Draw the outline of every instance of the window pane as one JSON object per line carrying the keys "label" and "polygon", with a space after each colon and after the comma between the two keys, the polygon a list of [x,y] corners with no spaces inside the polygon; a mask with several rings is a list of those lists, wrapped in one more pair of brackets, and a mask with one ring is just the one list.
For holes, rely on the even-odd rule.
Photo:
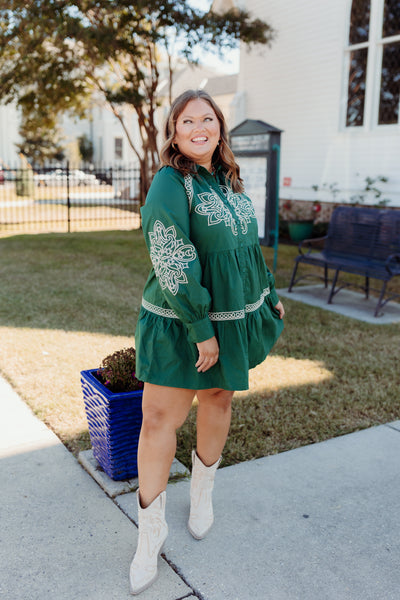
{"label": "window pane", "polygon": [[383,28],[382,33],[382,37],[387,37],[395,35],[400,34],[400,4],[399,0],[385,0],[384,11]]}
{"label": "window pane", "polygon": [[122,152],[123,146],[123,142],[122,138],[114,138],[115,142],[114,149],[114,158],[118,160],[123,158],[123,150]]}
{"label": "window pane", "polygon": [[349,41],[351,45],[368,41],[369,35],[370,5],[370,0],[353,0],[352,4]]}
{"label": "window pane", "polygon": [[365,48],[350,52],[349,82],[348,89],[347,113],[346,126],[362,126],[364,117],[365,90],[367,65],[368,49],[366,48]]}
{"label": "window pane", "polygon": [[399,112],[400,86],[400,43],[392,43],[383,46],[382,67],[380,94],[379,117],[379,124],[392,124],[398,122]]}

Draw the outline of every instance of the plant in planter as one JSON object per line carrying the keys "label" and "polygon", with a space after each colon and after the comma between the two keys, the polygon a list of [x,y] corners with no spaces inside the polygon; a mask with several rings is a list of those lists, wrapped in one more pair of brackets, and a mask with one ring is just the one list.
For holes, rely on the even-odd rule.
{"label": "plant in planter", "polygon": [[321,210],[321,205],[318,200],[313,202],[303,201],[299,201],[295,202],[291,200],[285,200],[282,205],[280,211],[281,218],[287,222],[290,236],[293,241],[298,242],[304,239],[311,237],[313,230],[314,221],[317,215]]}
{"label": "plant in planter", "polygon": [[143,383],[136,378],[136,354],[134,348],[127,348],[116,352],[103,359],[100,368],[81,371],[81,382],[90,437],[94,456],[107,474],[114,480],[128,479],[137,476],[137,449],[142,420],[142,403]]}

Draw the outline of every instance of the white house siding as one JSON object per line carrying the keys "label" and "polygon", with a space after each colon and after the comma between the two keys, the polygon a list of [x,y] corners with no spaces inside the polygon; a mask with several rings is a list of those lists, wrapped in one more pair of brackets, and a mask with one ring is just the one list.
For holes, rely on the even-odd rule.
{"label": "white house siding", "polygon": [[232,104],[233,99],[237,90],[237,85],[238,77],[236,73],[231,75],[221,75],[209,79],[203,89],[210,94],[216,101],[223,114],[229,130],[233,128],[233,116],[234,110]]}
{"label": "white house siding", "polygon": [[93,134],[92,131],[92,121],[89,119],[80,119],[65,114],[61,121],[62,139],[62,144],[65,149],[65,158],[69,160],[71,164],[79,164],[81,161],[79,150],[79,137],[85,135],[88,139],[92,141]]}
{"label": "white house siding", "polygon": [[[130,166],[138,164],[138,159],[135,153],[129,144],[128,140],[120,122],[105,104],[100,104],[93,106],[92,115],[92,138],[94,149],[94,162],[97,164],[120,166]],[[135,144],[140,144],[137,139],[139,135],[136,116],[132,109],[124,107],[124,119],[129,133]],[[115,138],[122,138],[122,158],[117,158],[115,154]]]}
{"label": "white house siding", "polygon": [[19,136],[18,132],[19,124],[19,117],[17,109],[14,105],[10,104],[11,105],[0,105],[0,164],[13,167],[20,163],[19,162],[18,151],[15,144],[19,142]]}
{"label": "white house siding", "polygon": [[[351,3],[349,0],[307,0],[303,2],[296,0],[246,0],[246,8],[256,16],[270,23],[277,31],[277,37],[271,48],[247,50],[242,49],[238,89],[244,98],[237,104],[241,107],[235,122],[248,118],[260,119],[282,129],[281,179],[280,198],[303,199],[316,199],[310,186],[336,182],[341,191],[336,200],[349,197],[361,189],[365,177],[387,176],[390,183],[381,185],[386,197],[392,198],[391,206],[400,206],[400,125],[374,126],[372,109],[366,116],[366,127],[344,128],[347,86],[347,66],[345,62],[345,49],[347,45]],[[372,11],[379,11],[383,0],[372,0]],[[379,74],[376,68],[376,77],[370,88],[379,87]],[[291,178],[291,187],[283,186],[283,178]],[[319,194],[320,200],[332,200],[332,196]]]}

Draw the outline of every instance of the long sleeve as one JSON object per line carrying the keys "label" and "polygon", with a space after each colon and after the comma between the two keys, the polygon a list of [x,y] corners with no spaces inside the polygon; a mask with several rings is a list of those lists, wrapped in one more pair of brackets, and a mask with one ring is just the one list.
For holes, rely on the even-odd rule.
{"label": "long sleeve", "polygon": [[202,270],[196,249],[190,238],[190,223],[188,198],[185,190],[183,177],[171,168],[163,168],[155,175],[148,194],[145,205],[141,210],[143,231],[155,274],[164,299],[175,314],[187,327],[189,340],[194,343],[203,341],[214,336],[214,330],[208,315],[211,299],[209,292],[202,284]]}

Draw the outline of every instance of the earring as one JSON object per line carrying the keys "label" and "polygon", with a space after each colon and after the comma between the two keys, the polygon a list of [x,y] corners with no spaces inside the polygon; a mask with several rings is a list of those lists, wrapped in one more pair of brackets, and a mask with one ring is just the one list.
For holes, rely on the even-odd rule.
{"label": "earring", "polygon": [[173,149],[176,151],[177,149],[177,147],[175,143],[174,142],[171,144]]}

